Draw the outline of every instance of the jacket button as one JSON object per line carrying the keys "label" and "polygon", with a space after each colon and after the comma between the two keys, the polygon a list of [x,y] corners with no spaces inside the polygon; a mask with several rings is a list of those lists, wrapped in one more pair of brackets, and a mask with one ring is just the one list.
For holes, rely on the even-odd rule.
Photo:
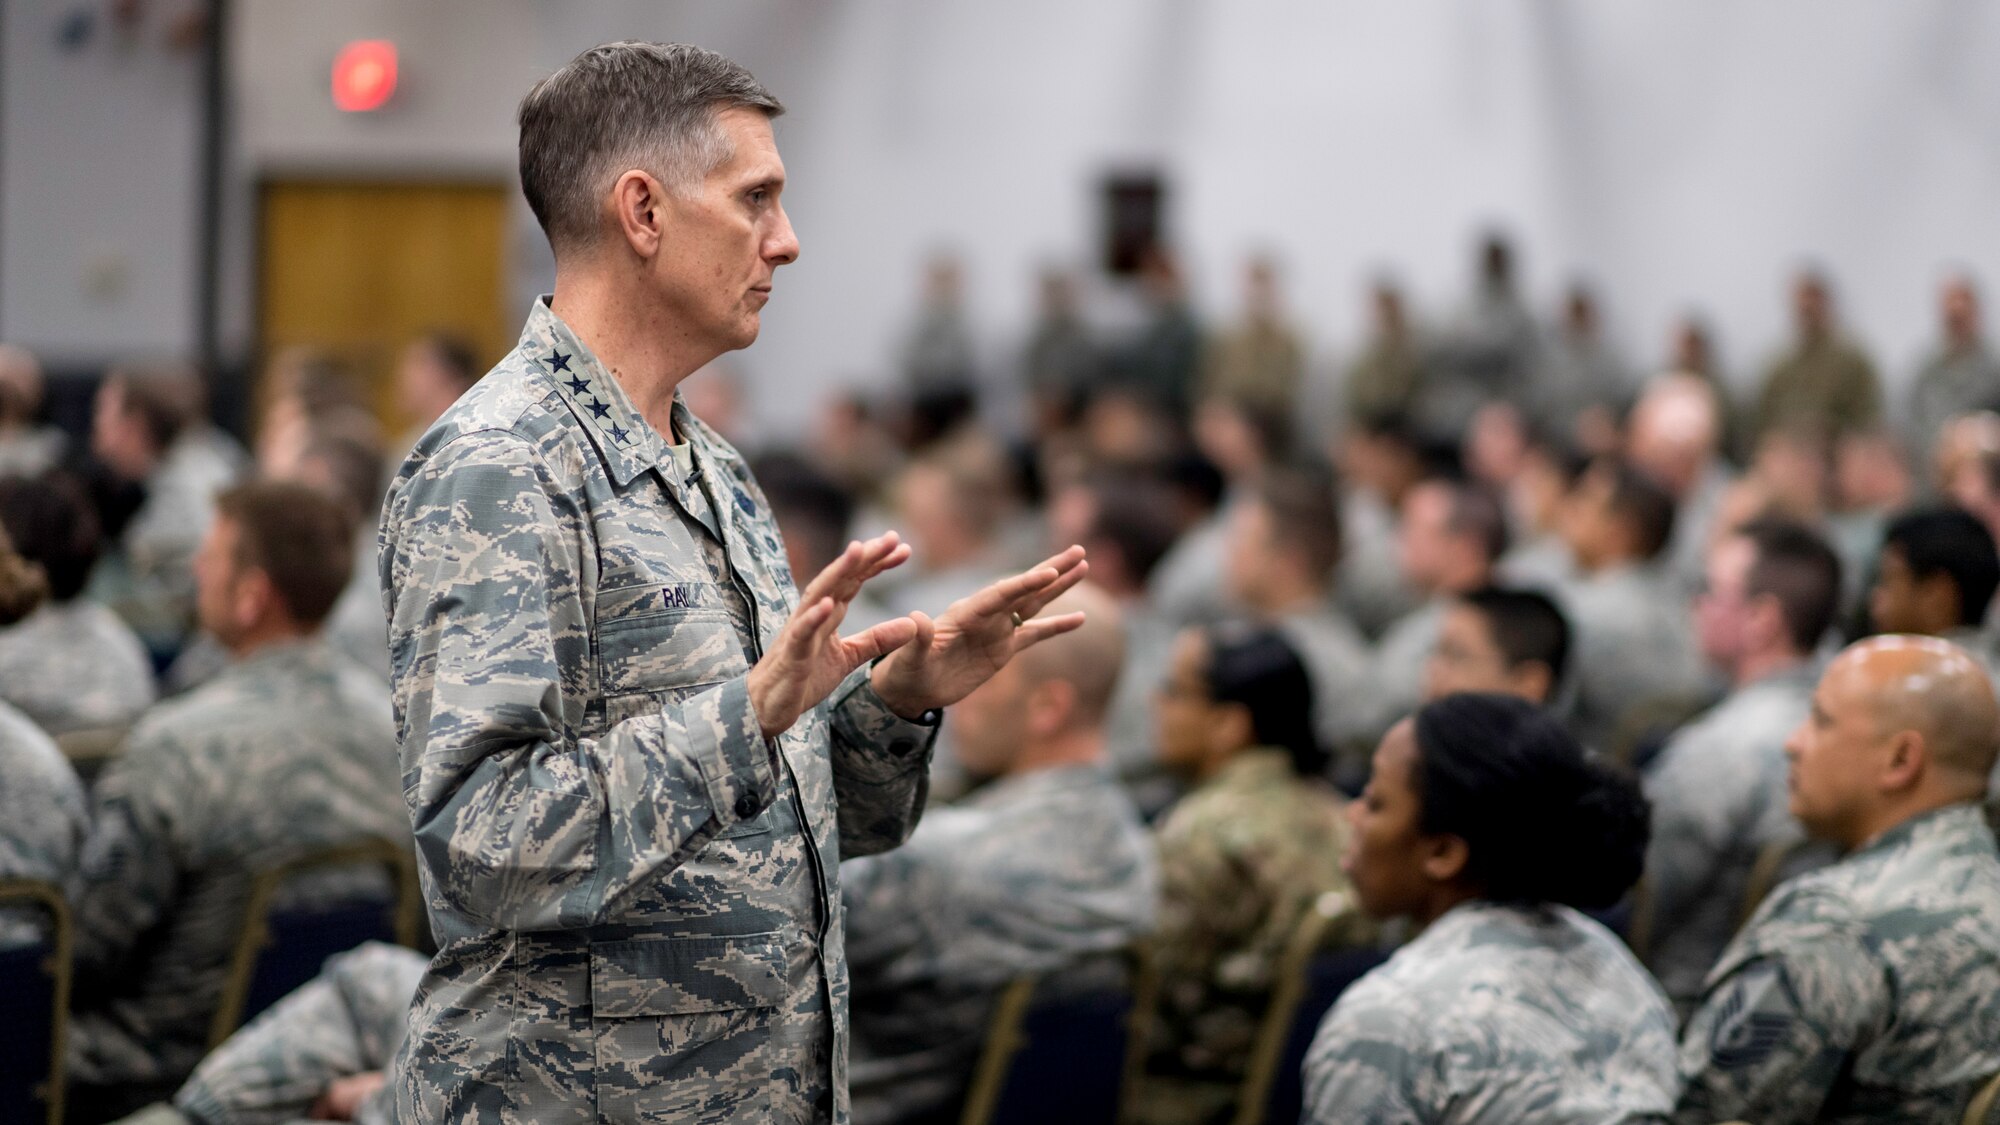
{"label": "jacket button", "polygon": [[734,806],[734,811],[739,820],[749,820],[758,814],[759,808],[757,796],[753,791],[739,796]]}

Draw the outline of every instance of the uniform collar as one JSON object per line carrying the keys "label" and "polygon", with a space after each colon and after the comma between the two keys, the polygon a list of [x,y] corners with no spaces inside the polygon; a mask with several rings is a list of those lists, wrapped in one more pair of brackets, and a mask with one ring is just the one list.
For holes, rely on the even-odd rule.
{"label": "uniform collar", "polygon": [[622,488],[645,471],[659,466],[666,454],[666,441],[638,412],[616,379],[551,308],[549,295],[536,299],[520,338],[519,349],[533,368],[547,377],[595,446],[609,476]]}
{"label": "uniform collar", "polygon": [[1886,852],[1920,837],[1932,838],[1957,833],[1982,833],[1986,831],[1983,808],[1977,802],[1959,802],[1919,813],[1884,831],[1858,848],[1849,859],[1862,854]]}

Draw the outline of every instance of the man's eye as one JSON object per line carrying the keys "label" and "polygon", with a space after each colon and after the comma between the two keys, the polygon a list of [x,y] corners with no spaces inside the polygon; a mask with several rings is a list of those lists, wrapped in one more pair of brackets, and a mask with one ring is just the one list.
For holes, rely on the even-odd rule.
{"label": "man's eye", "polygon": [[768,190],[759,188],[752,190],[748,196],[749,201],[755,205],[762,206],[768,198]]}

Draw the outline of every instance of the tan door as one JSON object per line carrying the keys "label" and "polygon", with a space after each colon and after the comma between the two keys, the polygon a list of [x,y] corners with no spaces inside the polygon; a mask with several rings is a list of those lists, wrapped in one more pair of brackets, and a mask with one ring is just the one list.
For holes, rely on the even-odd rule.
{"label": "tan door", "polygon": [[[290,346],[305,345],[324,350],[355,378],[389,434],[399,434],[410,422],[396,408],[393,380],[396,357],[405,344],[425,330],[455,332],[478,351],[481,364],[495,361],[512,346],[518,331],[505,310],[506,240],[511,185],[499,184],[266,181],[261,190],[259,261],[259,323],[262,354],[268,357]],[[260,409],[265,395],[260,384],[252,404]]]}

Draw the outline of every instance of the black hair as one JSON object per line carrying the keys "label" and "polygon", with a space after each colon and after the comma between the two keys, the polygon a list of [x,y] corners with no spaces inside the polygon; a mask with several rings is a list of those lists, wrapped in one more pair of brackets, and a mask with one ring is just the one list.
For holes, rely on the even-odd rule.
{"label": "black hair", "polygon": [[1476,540],[1489,563],[1505,555],[1510,544],[1508,517],[1504,501],[1492,488],[1457,474],[1433,477],[1451,490],[1451,503],[1447,526],[1453,534],[1470,536]]}
{"label": "black hair", "polygon": [[1510,695],[1459,693],[1421,707],[1414,721],[1419,762],[1413,778],[1420,803],[1420,829],[1427,834],[1459,836],[1469,850],[1465,878],[1484,898],[1498,902],[1562,904],[1583,909],[1606,907],[1621,898],[1641,874],[1649,832],[1650,809],[1635,780],[1588,756],[1573,736],[1545,711]]}
{"label": "black hair", "polygon": [[1671,539],[1675,521],[1675,503],[1670,492],[1649,475],[1620,459],[1605,459],[1613,483],[1607,506],[1615,517],[1626,522],[1634,532],[1637,550],[1642,561],[1657,557]]}
{"label": "black hair", "polygon": [[1103,540],[1115,547],[1134,581],[1144,585],[1158,565],[1173,546],[1179,533],[1173,518],[1172,500],[1165,486],[1140,478],[1107,476],[1087,484],[1094,501],[1089,537]]}
{"label": "black hair", "polygon": [[1746,581],[1746,594],[1753,597],[1769,595],[1777,600],[1793,648],[1806,653],[1814,651],[1836,617],[1841,593],[1841,569],[1838,557],[1822,537],[1800,523],[1768,517],[1752,521],[1737,533],[1751,542],[1756,554]]}
{"label": "black hair", "polygon": [[[852,495],[830,476],[797,454],[771,453],[756,457],[751,470],[775,517],[785,525],[785,534],[810,539],[800,543],[807,556],[828,565],[840,552],[848,536],[856,504]],[[800,583],[811,582],[812,575],[794,576]]]}
{"label": "black hair", "polygon": [[1256,744],[1286,750],[1294,770],[1301,777],[1319,777],[1325,770],[1329,756],[1319,744],[1313,719],[1314,702],[1311,678],[1295,648],[1279,633],[1271,628],[1222,625],[1203,630],[1209,653],[1205,678],[1212,702],[1242,704],[1250,714]]}
{"label": "black hair", "polygon": [[1959,594],[1959,625],[1980,625],[2000,580],[2000,557],[1990,532],[1977,518],[1958,508],[1942,507],[1906,513],[1890,523],[1884,534],[1883,549],[1896,548],[1916,578],[1920,580],[1940,574],[1948,576]]}
{"label": "black hair", "polygon": [[1571,630],[1566,618],[1552,599],[1539,591],[1490,586],[1461,595],[1460,601],[1485,617],[1497,646],[1511,669],[1530,662],[1539,662],[1550,670],[1551,689],[1562,681],[1572,640]]}
{"label": "black hair", "polygon": [[1311,573],[1323,579],[1331,577],[1343,554],[1342,507],[1337,483],[1330,469],[1312,461],[1271,468],[1257,487],[1257,499],[1270,514],[1272,539],[1300,551]]}
{"label": "black hair", "polygon": [[50,597],[56,602],[68,602],[81,594],[101,553],[103,540],[99,518],[83,483],[67,472],[53,469],[37,479],[13,478],[0,480],[0,524],[17,552],[24,558],[41,567],[47,577]]}
{"label": "black hair", "polygon": [[1164,471],[1164,479],[1176,493],[1192,499],[1205,509],[1213,509],[1219,505],[1226,491],[1227,483],[1219,469],[1209,460],[1192,450],[1182,450],[1167,461]]}

